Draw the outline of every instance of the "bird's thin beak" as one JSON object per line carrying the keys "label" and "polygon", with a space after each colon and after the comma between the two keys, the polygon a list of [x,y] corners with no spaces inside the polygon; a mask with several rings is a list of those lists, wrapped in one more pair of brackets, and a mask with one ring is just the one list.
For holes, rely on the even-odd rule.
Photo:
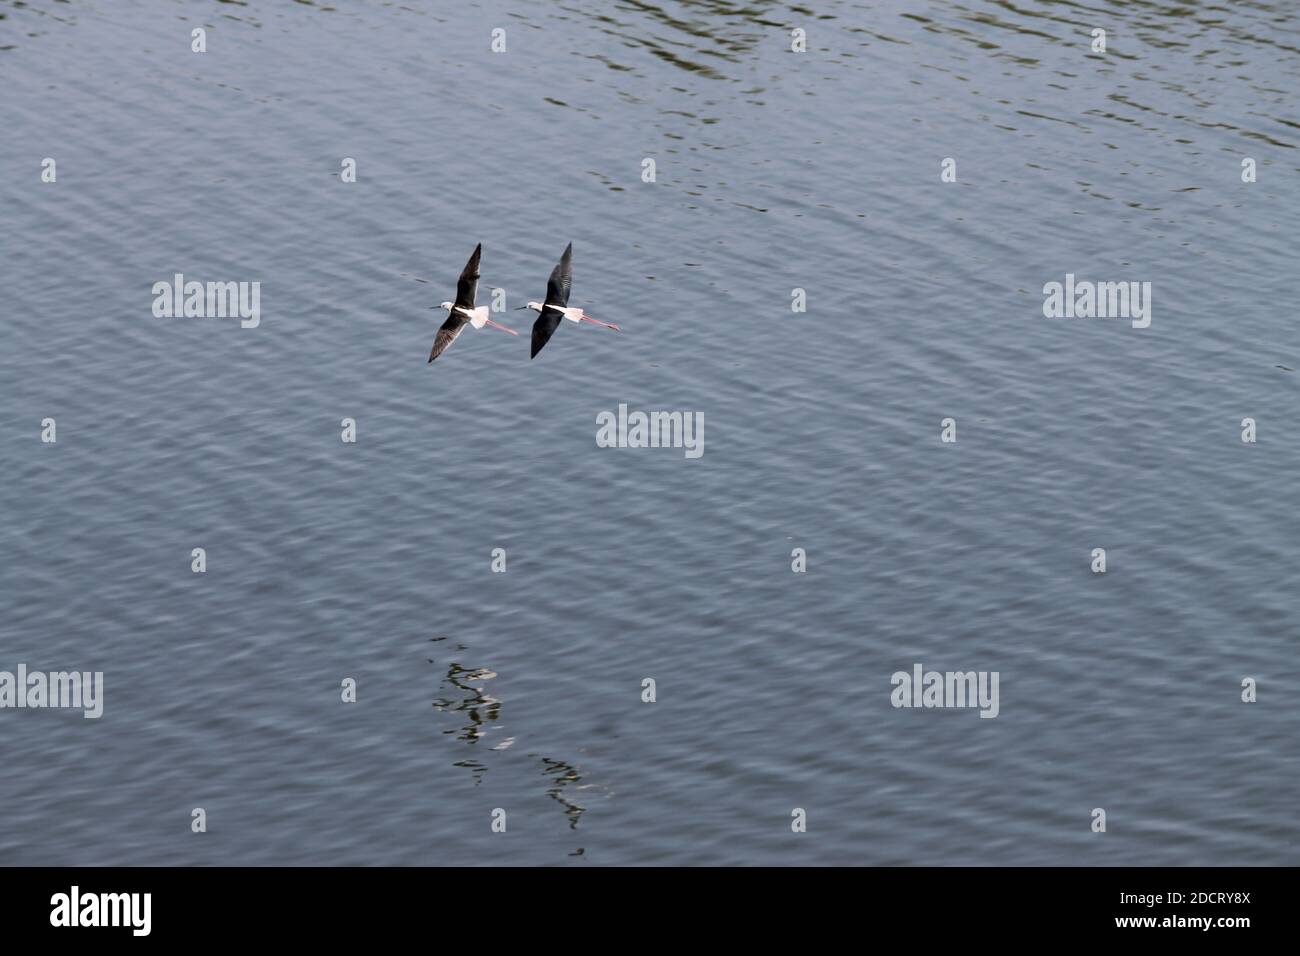
{"label": "bird's thin beak", "polygon": [[516,311],[521,310],[527,309],[529,307],[525,305],[525,306],[516,307],[514,310]]}
{"label": "bird's thin beak", "polygon": [[486,319],[486,324],[492,327],[508,333],[517,336],[519,332],[494,322],[490,319]]}

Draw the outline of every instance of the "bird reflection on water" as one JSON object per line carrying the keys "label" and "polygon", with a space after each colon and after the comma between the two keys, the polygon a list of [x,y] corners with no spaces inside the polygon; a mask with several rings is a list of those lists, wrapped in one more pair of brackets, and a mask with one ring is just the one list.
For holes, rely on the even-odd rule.
{"label": "bird reflection on water", "polygon": [[[435,710],[457,714],[467,722],[462,726],[443,729],[442,733],[472,746],[485,743],[491,734],[502,729],[501,719],[502,701],[485,692],[485,682],[498,676],[492,669],[481,667],[467,667],[456,661],[448,661],[446,674],[432,703]],[[566,791],[587,789],[577,767],[565,761],[538,754],[527,754],[527,759],[540,763],[542,775],[549,780],[545,792],[562,807],[571,829],[575,829],[586,808],[568,798]],[[476,786],[480,784],[487,771],[487,752],[505,752],[515,744],[515,736],[505,736],[484,751],[483,759],[467,758],[455,762],[454,766],[465,768],[470,772]],[[467,650],[466,645],[456,643],[448,647],[454,654]],[[431,644],[446,641],[444,636],[431,638]],[[430,664],[440,663],[432,658],[428,658]]]}

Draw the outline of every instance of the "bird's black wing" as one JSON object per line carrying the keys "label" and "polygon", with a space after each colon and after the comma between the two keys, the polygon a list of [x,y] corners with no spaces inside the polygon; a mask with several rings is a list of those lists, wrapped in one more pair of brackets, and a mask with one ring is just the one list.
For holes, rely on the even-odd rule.
{"label": "bird's black wing", "polygon": [[[554,305],[564,307],[568,305],[571,283],[571,253],[572,247],[571,242],[566,248],[561,259],[554,268],[549,278],[546,297],[544,304]],[[552,325],[551,331],[555,330]]]}
{"label": "bird's black wing", "polygon": [[533,326],[531,341],[531,353],[530,358],[534,358],[547,343],[563,319],[562,313],[550,308],[544,308]]}
{"label": "bird's black wing", "polygon": [[467,323],[467,319],[456,313],[452,313],[440,328],[436,336],[428,361],[430,363],[450,347]]}
{"label": "bird's black wing", "polygon": [[481,251],[481,243],[475,249],[459,278],[455,305],[469,309],[474,309],[478,280],[480,276],[479,268]]}

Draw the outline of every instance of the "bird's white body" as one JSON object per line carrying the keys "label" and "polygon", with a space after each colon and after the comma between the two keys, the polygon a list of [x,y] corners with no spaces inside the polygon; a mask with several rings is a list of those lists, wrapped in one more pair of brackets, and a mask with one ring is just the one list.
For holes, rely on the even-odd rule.
{"label": "bird's white body", "polygon": [[466,309],[462,307],[456,307],[452,302],[443,302],[440,306],[450,312],[457,312],[467,317],[471,326],[477,329],[481,329],[488,323],[490,310],[488,306],[483,306],[472,309]]}
{"label": "bird's white body", "polygon": [[590,321],[589,317],[586,317],[583,309],[579,307],[563,307],[550,304],[543,305],[542,303],[531,301],[527,303],[527,307],[540,313],[545,308],[550,308],[561,313],[566,320],[573,321],[575,324],[583,322],[584,318]]}

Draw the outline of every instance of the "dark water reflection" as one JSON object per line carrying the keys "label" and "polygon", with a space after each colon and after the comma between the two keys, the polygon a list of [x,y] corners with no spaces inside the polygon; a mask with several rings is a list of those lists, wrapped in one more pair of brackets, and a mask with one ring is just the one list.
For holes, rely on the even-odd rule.
{"label": "dark water reflection", "polygon": [[[462,727],[445,729],[443,733],[471,745],[494,741],[489,751],[506,751],[516,744],[516,737],[502,735],[502,702],[484,692],[486,682],[497,676],[492,670],[480,667],[465,667],[453,661],[447,664],[447,673],[432,704],[435,710],[451,713],[469,722]],[[585,808],[567,797],[568,791],[582,789],[582,777],[577,768],[565,761],[528,753],[525,759],[539,763],[546,782],[543,786],[546,795],[560,805],[572,829],[576,829]],[[489,766],[484,760],[509,758],[490,758],[486,755],[481,759],[462,759],[453,764],[470,772],[476,786],[482,783]],[[464,652],[467,648],[460,644],[446,645],[450,653]],[[434,643],[445,641],[445,636],[430,639]],[[431,658],[430,663],[439,663]]]}

